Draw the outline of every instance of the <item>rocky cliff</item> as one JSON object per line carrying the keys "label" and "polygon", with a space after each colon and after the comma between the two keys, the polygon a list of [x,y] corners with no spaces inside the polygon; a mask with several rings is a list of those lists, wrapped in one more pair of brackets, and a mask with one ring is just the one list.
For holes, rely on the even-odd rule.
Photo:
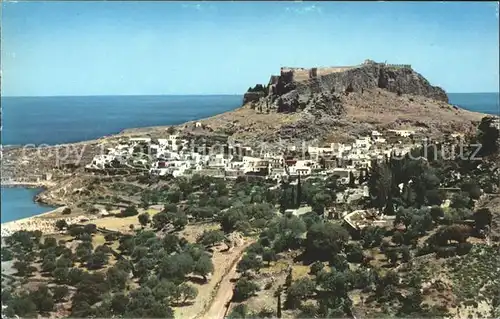
{"label": "rocky cliff", "polygon": [[465,133],[475,129],[475,125],[485,115],[478,113],[470,112],[448,104],[448,98],[444,90],[429,83],[423,76],[412,69],[411,65],[390,65],[367,60],[362,65],[321,68],[281,68],[280,75],[272,75],[267,85],[258,85],[248,90],[244,97],[243,106],[233,111],[218,115],[202,121],[211,132],[225,134],[248,143],[273,142],[279,140],[332,142],[351,139],[360,135],[368,134],[373,130],[406,129],[418,131],[421,135],[438,137],[446,133]]}
{"label": "rocky cliff", "polygon": [[405,94],[426,97],[438,101],[448,102],[448,98],[444,90],[429,83],[423,76],[416,72],[409,65],[398,66],[375,62],[368,60],[360,66],[342,69],[337,72],[325,73],[318,75],[318,68],[311,69],[309,76],[303,77],[304,70],[300,69],[301,76],[294,75],[294,69],[282,69],[280,76],[272,76],[266,91],[258,92],[250,91],[245,94],[244,103],[260,110],[283,112],[296,112],[304,109],[314,102],[315,96],[321,95],[328,105],[335,107],[334,101],[340,96],[356,92],[361,93],[366,90],[381,89],[400,95]]}

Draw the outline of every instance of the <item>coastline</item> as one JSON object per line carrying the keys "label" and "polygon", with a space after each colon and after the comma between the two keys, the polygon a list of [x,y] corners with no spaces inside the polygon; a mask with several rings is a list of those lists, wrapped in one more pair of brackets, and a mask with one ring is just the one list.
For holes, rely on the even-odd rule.
{"label": "coastline", "polygon": [[42,218],[54,214],[61,213],[67,206],[62,206],[54,209],[50,211],[28,217],[23,218],[12,221],[6,222],[1,224],[1,237],[8,237],[13,233],[20,230],[25,230],[32,231],[39,230],[46,234],[55,233],[55,223],[57,220],[56,218],[46,219]]}
{"label": "coastline", "polygon": [[[113,133],[94,139],[75,142],[52,145],[48,147],[61,147],[71,145],[98,144],[103,142],[117,140],[124,137],[128,137],[136,135],[146,135],[155,130],[165,130],[171,127],[180,127],[198,121],[202,121],[217,117],[222,114],[234,112],[242,107],[241,105],[232,110],[195,120],[188,121],[178,124],[126,128],[117,133]],[[13,231],[22,227],[27,227],[34,228],[33,224],[40,223],[40,220],[51,222],[47,215],[56,213],[67,206],[60,206],[47,212],[7,222],[1,224],[2,228],[2,237],[4,237],[4,230]],[[41,189],[41,193],[57,185],[55,182],[46,180],[42,181],[18,181],[10,180],[1,181],[0,186],[3,188],[22,188]],[[456,105],[463,111],[480,114],[483,116],[487,115],[498,116],[498,115],[489,114],[478,111],[471,110],[462,106]],[[8,146],[3,146],[4,150],[8,150],[15,149],[23,146],[17,145],[10,145]],[[39,201],[34,196],[33,201],[39,204],[53,207],[58,205],[53,205]],[[449,101],[448,105],[455,105]],[[66,204],[62,202],[58,204]]]}
{"label": "coastline", "polygon": [[[23,230],[31,230],[29,231],[40,230],[45,232],[54,226],[52,221],[41,218],[57,213],[61,213],[66,206],[55,207],[50,205],[46,205],[35,200],[36,196],[31,199],[31,200],[38,205],[52,208],[51,210],[27,217],[1,223],[1,237],[6,237],[16,231]],[[40,182],[30,182],[8,181],[0,184],[1,188],[15,188],[36,189],[40,189],[39,194],[54,184],[46,181]]]}
{"label": "coastline", "polygon": [[7,182],[1,182],[0,187],[5,188],[37,188],[46,189],[47,187],[53,185],[46,182],[25,182],[9,181]]}

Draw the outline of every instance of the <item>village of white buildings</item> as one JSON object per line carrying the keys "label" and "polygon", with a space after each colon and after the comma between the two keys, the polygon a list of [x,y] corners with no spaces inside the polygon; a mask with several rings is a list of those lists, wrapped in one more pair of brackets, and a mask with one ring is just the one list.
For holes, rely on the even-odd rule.
{"label": "village of white buildings", "polygon": [[[339,182],[345,185],[345,191],[335,195],[338,204],[351,202],[369,196],[368,186],[355,184],[353,179],[359,179],[361,174],[367,174],[374,160],[381,161],[391,156],[403,156],[426,140],[425,135],[415,130],[388,130],[383,132],[373,131],[369,135],[357,137],[352,143],[334,143],[321,147],[308,145],[280,147],[261,147],[257,150],[240,144],[207,147],[203,145],[193,145],[193,141],[172,133],[166,139],[156,139],[140,137],[121,140],[119,144],[106,150],[104,154],[95,156],[92,162],[85,167],[87,171],[95,173],[105,173],[120,168],[142,169],[151,175],[179,177],[184,176],[188,177],[195,174],[230,179],[247,176],[256,176],[276,181],[275,189],[280,186],[280,182],[286,179],[293,185],[299,176],[304,180],[312,177],[325,179],[330,176],[337,176]],[[376,212],[363,211],[342,212],[336,217],[341,217],[352,226],[359,229],[365,226],[365,222],[385,224],[391,221]],[[311,207],[303,207],[291,212],[297,215],[309,212]],[[464,135],[457,133],[446,137],[450,139],[460,139]]]}

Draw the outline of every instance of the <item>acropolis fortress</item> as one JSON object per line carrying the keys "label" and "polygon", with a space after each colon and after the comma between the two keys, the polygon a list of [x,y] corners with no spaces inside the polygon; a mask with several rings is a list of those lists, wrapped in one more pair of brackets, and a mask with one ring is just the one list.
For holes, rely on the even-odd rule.
{"label": "acropolis fortress", "polygon": [[[294,81],[303,81],[320,76],[328,74],[342,72],[369,64],[376,64],[376,62],[369,60],[365,60],[362,65],[350,66],[337,66],[331,67],[309,68],[283,67],[280,70],[280,75],[288,74],[292,73]],[[406,68],[411,68],[411,65],[403,64],[394,64],[380,63],[387,67]]]}

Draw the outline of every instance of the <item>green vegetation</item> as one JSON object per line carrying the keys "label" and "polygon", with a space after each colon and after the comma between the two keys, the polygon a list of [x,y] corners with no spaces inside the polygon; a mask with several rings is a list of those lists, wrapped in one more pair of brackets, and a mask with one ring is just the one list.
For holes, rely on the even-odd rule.
{"label": "green vegetation", "polygon": [[[280,317],[285,313],[298,317],[350,317],[359,312],[365,317],[386,316],[409,317],[452,316],[457,307],[485,302],[491,309],[491,313],[482,315],[496,316],[500,302],[500,255],[497,240],[489,235],[495,218],[493,209],[476,207],[483,196],[496,190],[495,177],[498,161],[498,143],[489,139],[498,137],[498,130],[493,129],[491,120],[483,119],[477,133],[468,140],[484,142],[481,161],[470,158],[475,147],[464,148],[462,157],[444,159],[439,153],[445,144],[437,144],[426,153],[419,147],[400,159],[393,155],[373,164],[357,178],[350,176],[349,185],[341,184],[339,176],[314,177],[285,180],[278,187],[271,181],[243,177],[233,181],[195,175],[190,178],[180,178],[145,176],[120,177],[120,182],[102,180],[92,187],[114,188],[112,203],[128,203],[115,217],[128,218],[142,225],[124,233],[110,231],[89,223],[68,225],[65,220],[57,220],[56,227],[72,238],[61,241],[38,232],[19,231],[6,238],[1,254],[3,261],[11,261],[19,287],[12,287],[1,293],[7,316],[50,316],[60,303],[71,303],[70,317],[173,317],[173,307],[189,306],[199,293],[192,282],[205,285],[214,271],[212,252],[231,248],[230,241],[236,231],[255,241],[246,250],[236,267],[239,276],[234,286],[230,318]],[[333,216],[354,209],[377,210],[390,218],[390,224],[378,223],[359,229]],[[368,187],[370,197],[336,205],[337,194],[360,185]],[[271,299],[272,309],[252,309],[248,307],[255,298]],[[192,226],[215,222],[220,228],[197,232],[187,240]],[[284,212],[310,205],[312,212],[298,216]],[[163,205],[163,209],[154,215],[144,211],[152,205]],[[40,280],[44,282],[28,290],[27,285]]]}

